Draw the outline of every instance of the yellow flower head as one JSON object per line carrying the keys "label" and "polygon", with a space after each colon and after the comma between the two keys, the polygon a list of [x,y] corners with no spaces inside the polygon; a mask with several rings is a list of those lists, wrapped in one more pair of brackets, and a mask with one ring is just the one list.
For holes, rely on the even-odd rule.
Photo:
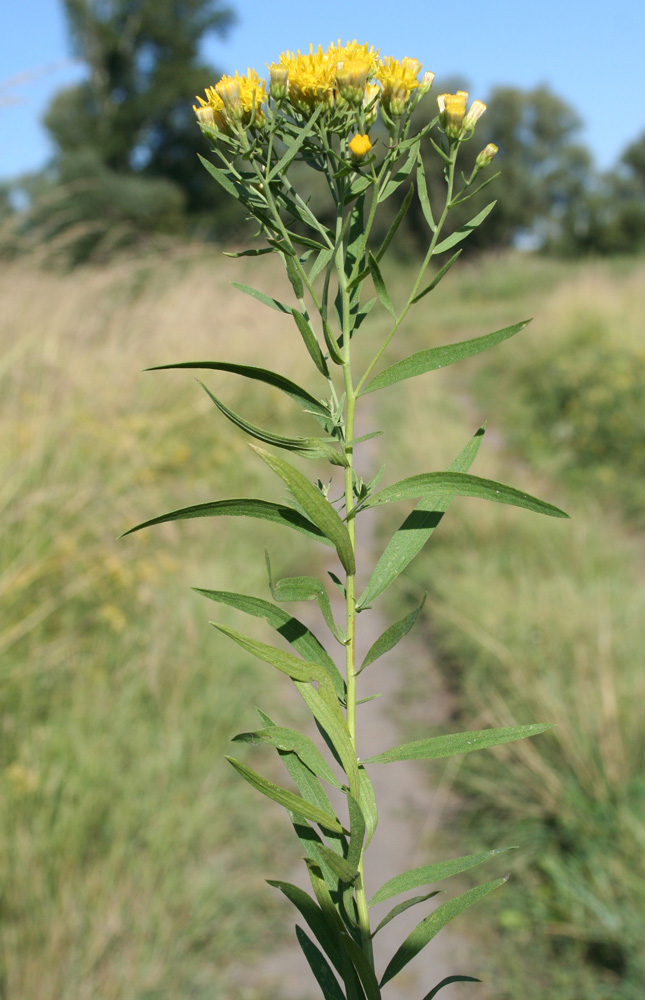
{"label": "yellow flower head", "polygon": [[311,45],[309,55],[302,55],[299,50],[295,54],[288,51],[281,54],[279,63],[288,70],[288,92],[289,100],[295,109],[307,115],[319,105],[323,104],[329,108],[333,108],[336,70],[336,61],[330,54],[323,51],[320,45],[315,53]]}
{"label": "yellow flower head", "polygon": [[440,113],[440,124],[449,138],[456,139],[461,136],[466,110],[466,106],[468,98],[468,93],[463,91],[459,91],[455,94],[445,94],[439,95],[437,99]]}
{"label": "yellow flower head", "polygon": [[377,84],[372,83],[368,83],[363,98],[363,104],[365,119],[365,124],[368,129],[375,123],[378,111],[378,103],[381,91]]}
{"label": "yellow flower head", "polygon": [[260,125],[264,124],[264,114],[262,107],[266,99],[264,80],[259,80],[257,71],[249,69],[246,76],[239,76],[236,70],[235,76],[223,75],[219,82],[212,89],[221,100],[228,118],[234,120],[239,121],[246,125],[253,120],[255,124]]}
{"label": "yellow flower head", "polygon": [[355,160],[361,160],[364,156],[368,154],[372,147],[369,137],[366,135],[356,134],[349,143],[349,149],[352,155]]}
{"label": "yellow flower head", "polygon": [[376,74],[382,88],[382,99],[386,112],[393,117],[399,117],[404,113],[411,91],[419,86],[418,75],[421,69],[421,64],[418,60],[407,57],[399,61],[389,56],[379,64]]}
{"label": "yellow flower head", "polygon": [[193,109],[200,125],[208,126],[221,131],[226,131],[227,125],[224,110],[224,104],[222,100],[213,88],[207,88],[205,93],[207,100],[203,100],[199,95],[195,96],[200,106],[193,105]]}
{"label": "yellow flower head", "polygon": [[288,88],[288,80],[289,72],[287,67],[283,65],[273,63],[269,66],[267,63],[270,73],[270,93],[274,100],[281,101],[287,96]]}
{"label": "yellow flower head", "polygon": [[337,65],[340,63],[357,62],[363,64],[366,68],[367,79],[371,78],[375,73],[378,65],[378,51],[366,43],[361,45],[355,40],[344,45],[338,39],[338,43],[332,43],[327,50],[328,55]]}
{"label": "yellow flower head", "polygon": [[350,104],[356,106],[362,104],[370,71],[370,65],[366,59],[348,59],[337,64],[336,79],[340,96]]}

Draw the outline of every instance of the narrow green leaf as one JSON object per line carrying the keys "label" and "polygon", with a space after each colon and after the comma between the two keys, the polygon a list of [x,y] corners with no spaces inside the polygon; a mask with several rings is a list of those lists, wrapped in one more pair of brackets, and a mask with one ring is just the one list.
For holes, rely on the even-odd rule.
{"label": "narrow green leaf", "polygon": [[338,946],[337,937],[318,904],[305,891],[290,883],[276,880],[266,880],[269,885],[280,890],[299,911],[308,925],[323,950],[340,972],[341,960]]}
{"label": "narrow green leaf", "polygon": [[232,286],[257,300],[275,310],[289,315],[292,311],[291,307],[258,290],[246,285],[235,282],[231,282]]}
{"label": "narrow green leaf", "polygon": [[296,933],[298,941],[323,994],[324,1000],[346,1000],[329,964],[321,952],[300,927],[296,925]]}
{"label": "narrow green leaf", "polygon": [[214,164],[199,154],[198,158],[209,174],[232,196],[243,204],[248,205],[248,200],[246,196],[246,189],[240,184],[233,180],[230,171],[225,171]]}
{"label": "narrow green leaf", "polygon": [[[361,395],[386,387],[406,379],[439,369],[482,352],[522,331],[531,320],[526,320],[495,332],[455,344],[436,347],[419,352],[383,370],[372,379],[362,391]],[[446,266],[450,265],[457,255],[455,255]]]}
{"label": "narrow green leaf", "polygon": [[340,560],[348,574],[355,573],[355,557],[349,534],[345,525],[334,508],[318,489],[310,483],[303,474],[282,459],[269,453],[258,447],[252,446],[259,455],[287,485],[312,522],[335,546]]}
{"label": "narrow green leaf", "polygon": [[410,174],[415,164],[417,151],[415,148],[411,148],[403,164],[397,169],[395,173],[379,193],[378,198],[378,203],[385,201],[405,181]]}
{"label": "narrow green leaf", "polygon": [[376,800],[374,790],[371,781],[365,768],[361,765],[358,770],[360,795],[359,798],[361,810],[365,820],[366,828],[366,837],[365,848],[369,845],[378,824],[378,814]]}
{"label": "narrow green leaf", "polygon": [[261,776],[237,759],[227,756],[226,758],[244,779],[261,793],[282,805],[288,810],[314,822],[327,829],[340,833],[343,829],[336,817],[324,810],[318,808],[294,793],[277,785]]}
{"label": "narrow green leaf", "polygon": [[323,333],[326,345],[331,358],[334,363],[340,366],[344,365],[344,358],[337,341],[331,329],[327,320],[323,319]]}
{"label": "narrow green leaf", "polygon": [[329,371],[324,357],[314,332],[310,324],[304,315],[296,309],[292,309],[292,314],[303,340],[309,354],[320,373],[325,377],[328,377]]}
{"label": "narrow green leaf", "polygon": [[427,187],[424,164],[419,150],[417,157],[417,187],[419,200],[425,220],[433,233],[436,229],[436,224],[434,220],[429,198]]}
{"label": "narrow green leaf", "polygon": [[[372,603],[401,573],[424,546],[450,504],[452,497],[438,499],[422,500],[406,519],[390,540],[375,567],[367,587],[356,605],[359,610]],[[465,472],[469,469],[477,454],[484,434],[482,426],[450,466],[452,470]]]}
{"label": "narrow green leaf", "polygon": [[255,248],[250,248],[242,251],[234,252],[229,252],[223,251],[223,255],[231,258],[250,257],[255,257],[268,254],[275,252],[274,246],[269,247]]}
{"label": "narrow green leaf", "polygon": [[198,588],[193,588],[197,592],[214,601],[231,606],[246,613],[265,620],[296,649],[304,659],[317,663],[330,675],[338,697],[344,701],[345,697],[345,683],[334,661],[313,633],[300,621],[272,603],[259,598],[225,591],[216,591]]}
{"label": "narrow green leaf", "polygon": [[288,277],[293,289],[294,293],[299,300],[303,298],[304,294],[304,285],[296,264],[292,255],[283,255],[284,262]]}
{"label": "narrow green leaf", "polygon": [[348,884],[354,884],[360,876],[358,870],[353,867],[348,861],[337,854],[332,850],[323,846],[321,850],[327,862],[342,881]]}
{"label": "narrow green leaf", "polygon": [[360,805],[352,795],[348,793],[348,808],[350,820],[350,838],[347,856],[347,861],[351,867],[357,869],[360,862],[365,837],[366,825]]}
{"label": "narrow green leaf", "polygon": [[306,601],[315,600],[331,633],[342,642],[334,619],[328,594],[322,582],[316,578],[307,576],[299,577],[284,578],[274,583],[272,576],[270,562],[267,555],[267,564],[269,575],[269,582],[274,600],[278,602]]}
{"label": "narrow green leaf", "polygon": [[348,932],[343,935],[343,941],[353,964],[357,971],[365,992],[366,1000],[381,1000],[381,994],[378,982],[372,965],[366,955],[361,946],[356,943]]}
{"label": "narrow green leaf", "polygon": [[392,316],[396,318],[396,313],[392,303],[380,270],[378,263],[371,252],[368,254],[369,268],[377,295],[379,299]]}
{"label": "narrow green leaf", "polygon": [[413,611],[400,620],[389,627],[376,641],[369,650],[357,674],[397,645],[400,640],[411,630],[425,602],[425,595],[420,605]]}
{"label": "narrow green leaf", "polygon": [[158,524],[180,520],[216,516],[244,516],[256,518],[288,526],[325,544],[334,544],[319,527],[310,521],[299,512],[287,506],[257,499],[237,498],[199,504],[169,512],[141,523],[123,533],[120,537],[124,537],[141,529]]}
{"label": "narrow green leaf", "polygon": [[381,980],[381,986],[388,982],[398,974],[425,946],[443,927],[459,914],[505,882],[507,878],[501,878],[474,888],[447,902],[438,908],[421,922],[417,926],[408,936],[390,961]]}
{"label": "narrow green leaf", "polygon": [[428,294],[433,291],[461,254],[462,250],[460,249],[440,268],[431,281],[425,288],[412,299],[412,304],[416,303]]}
{"label": "narrow green leaf", "polygon": [[314,662],[302,660],[290,653],[251,638],[225,625],[210,622],[216,629],[233,640],[244,649],[262,661],[268,663],[294,680],[307,684],[314,681],[319,683],[321,694],[326,700],[338,704],[330,677],[326,670]]}
{"label": "narrow green leaf", "polygon": [[295,685],[298,691],[319,724],[331,747],[336,753],[339,761],[346,773],[351,794],[362,804],[359,773],[355,750],[350,738],[346,720],[336,699],[324,697],[317,691],[309,684],[297,681]]}
{"label": "narrow green leaf", "polygon": [[288,145],[287,149],[283,155],[271,169],[267,178],[268,183],[285,171],[296,156],[306,140],[313,130],[317,121],[324,107],[320,105],[311,116],[305,126],[299,130],[294,140],[287,140]]}
{"label": "narrow green leaf", "polygon": [[445,497],[464,496],[474,497],[514,506],[551,516],[567,518],[567,514],[552,504],[500,483],[463,473],[445,472],[419,474],[405,479],[370,496],[362,505],[361,509],[373,507],[403,499],[411,499],[423,496],[441,498]]}
{"label": "narrow green leaf", "polygon": [[443,987],[458,982],[481,982],[481,980],[467,976],[454,975],[445,978],[430,991],[422,1000],[432,1000]]}
{"label": "narrow green leaf", "polygon": [[145,370],[150,371],[177,369],[204,369],[223,371],[239,375],[254,380],[262,382],[280,390],[300,404],[306,411],[317,417],[330,418],[329,406],[286,377],[272,371],[257,367],[230,363],[210,362],[187,362],[175,364],[156,366]]}
{"label": "narrow green leaf", "polygon": [[436,245],[433,251],[434,255],[444,252],[468,237],[472,231],[480,225],[492,210],[497,201],[493,201],[481,211],[472,219],[458,230]]}
{"label": "narrow green leaf", "polygon": [[416,759],[436,759],[454,756],[500,745],[520,739],[536,735],[552,728],[552,724],[531,724],[528,725],[459,733],[425,739],[402,745],[365,759],[361,763],[380,763]]}
{"label": "narrow green leaf", "polygon": [[382,259],[407,212],[413,197],[415,185],[411,184],[399,209],[388,231],[375,256],[377,262]]}
{"label": "narrow green leaf", "polygon": [[239,734],[233,737],[233,741],[257,744],[264,742],[269,744],[280,750],[296,753],[301,760],[317,777],[340,790],[342,786],[340,782],[329,766],[316,746],[307,736],[295,730],[277,726],[271,726],[264,729]]}
{"label": "narrow green leaf", "polygon": [[335,465],[343,466],[347,464],[347,460],[336,444],[331,440],[323,438],[293,438],[267,431],[249,422],[228,407],[211,392],[204,384],[200,382],[201,386],[214,404],[231,422],[251,437],[276,447],[293,452],[305,458],[313,460],[324,459]]}
{"label": "narrow green leaf", "polygon": [[326,268],[334,254],[335,250],[334,248],[323,247],[319,252],[309,272],[309,279],[312,284],[319,274]]}
{"label": "narrow green leaf", "polygon": [[429,885],[469,870],[507,851],[516,849],[515,846],[472,855],[460,857],[419,867],[400,874],[387,881],[374,895],[368,903],[372,907],[396,895],[425,885]]}
{"label": "narrow green leaf", "polygon": [[397,916],[408,909],[439,894],[439,889],[426,894],[413,897],[398,904],[391,909],[388,913],[380,922],[372,933],[372,938],[380,930],[389,923]]}

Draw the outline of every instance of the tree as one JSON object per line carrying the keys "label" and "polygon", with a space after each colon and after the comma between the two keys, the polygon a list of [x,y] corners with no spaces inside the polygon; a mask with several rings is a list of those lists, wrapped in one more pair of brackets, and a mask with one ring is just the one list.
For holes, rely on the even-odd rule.
{"label": "tree", "polygon": [[[506,86],[495,88],[486,99],[487,111],[478,123],[474,135],[463,150],[462,169],[468,175],[478,152],[490,141],[499,147],[499,153],[483,179],[495,172],[497,166],[502,172],[502,179],[493,181],[475,198],[454,212],[452,227],[459,228],[495,198],[498,203],[486,226],[486,243],[501,248],[513,245],[522,237],[528,237],[537,244],[548,244],[559,234],[564,220],[585,189],[591,173],[591,156],[586,149],[574,140],[581,123],[574,110],[545,86],[527,90]],[[429,176],[429,188],[435,204],[440,204],[443,190],[441,166],[427,146],[423,157]],[[463,80],[451,79],[433,87],[435,94],[470,89]],[[410,217],[410,227],[418,233],[420,242],[427,238],[427,228],[419,212]],[[475,230],[465,245],[468,250],[480,249],[479,230]]]}
{"label": "tree", "polygon": [[84,229],[81,256],[99,242],[113,243],[108,228],[121,235],[121,242],[139,238],[140,234],[181,228],[186,215],[203,218],[209,215],[220,231],[230,226],[232,214],[208,180],[195,152],[208,149],[195,123],[192,99],[218,76],[200,57],[200,44],[208,33],[224,34],[235,19],[225,0],[63,0],[74,51],[87,64],[88,78],[79,85],[63,90],[53,99],[44,121],[56,144],[56,156],[48,174],[49,186],[59,189],[59,202],[51,191],[45,206],[35,204],[31,222],[48,238],[70,225],[78,226],[83,220],[92,223]]}

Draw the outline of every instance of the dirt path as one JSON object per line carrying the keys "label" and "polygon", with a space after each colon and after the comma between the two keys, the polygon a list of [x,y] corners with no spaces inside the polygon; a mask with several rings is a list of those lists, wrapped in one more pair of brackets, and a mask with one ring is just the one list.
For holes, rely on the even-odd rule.
{"label": "dirt path", "polygon": [[[438,768],[413,761],[390,766],[371,765],[370,773],[380,811],[379,824],[365,857],[367,898],[389,878],[409,868],[454,856],[460,851],[450,851],[449,818],[456,805],[448,782],[433,788],[429,780],[441,773]],[[361,675],[359,698],[381,693],[381,697],[359,707],[357,731],[361,758],[394,746],[404,739],[396,722],[395,702],[401,697],[405,674],[412,662],[423,694],[412,711],[431,728],[447,723],[453,704],[434,662],[430,647],[412,632],[391,652],[374,663]],[[384,991],[384,1000],[421,1000],[429,990],[446,976],[457,974],[476,976],[478,966],[469,941],[450,927],[443,930]],[[250,967],[239,968],[233,978],[240,984],[239,1000],[320,1000],[320,992],[293,934],[292,942]],[[377,971],[381,971],[407,934],[429,910],[430,904],[421,904],[396,918],[380,932],[375,940]],[[389,624],[378,608],[359,616],[357,630],[358,662]],[[373,517],[364,517],[357,525],[357,566],[372,566],[376,547],[373,532]],[[472,984],[454,984],[440,994],[441,1000],[482,1000],[482,993],[475,999]],[[311,605],[299,605],[297,615],[320,636],[320,617]],[[301,863],[297,869],[283,876],[310,892],[305,866]],[[386,902],[374,912],[379,921],[395,900]],[[333,611],[340,622],[342,605],[340,599]],[[287,902],[295,921],[303,922]],[[447,883],[448,895],[454,894],[454,887]]]}

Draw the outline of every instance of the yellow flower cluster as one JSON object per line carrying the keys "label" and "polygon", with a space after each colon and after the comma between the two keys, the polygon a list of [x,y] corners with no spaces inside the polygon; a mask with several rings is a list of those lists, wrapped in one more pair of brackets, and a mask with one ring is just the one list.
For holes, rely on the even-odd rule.
{"label": "yellow flower cluster", "polygon": [[467,113],[466,109],[468,98],[468,92],[459,91],[455,94],[442,94],[437,98],[440,115],[440,125],[450,139],[462,139],[468,136],[473,130],[477,121],[486,110],[486,105],[479,100],[475,100]]}
{"label": "yellow flower cluster", "polygon": [[[388,115],[395,118],[403,115],[412,91],[419,87],[420,61],[410,58],[380,60],[378,51],[368,44],[360,44],[355,40],[344,45],[339,40],[324,51],[320,45],[315,52],[312,44],[308,53],[286,51],[269,68],[269,93],[275,102],[287,101],[295,111],[308,115],[321,105],[329,111],[363,108],[365,126],[370,127],[375,121],[379,100]],[[193,106],[200,123],[227,132],[234,124],[263,126],[265,119],[265,85],[253,70],[249,70],[247,76],[223,76],[215,86],[206,89],[206,99],[198,98],[199,106]],[[421,93],[425,93],[431,84],[432,74],[426,74],[422,83]]]}
{"label": "yellow flower cluster", "polygon": [[197,95],[199,106],[192,105],[199,122],[226,132],[230,122],[240,122],[244,127],[252,123],[259,127],[265,123],[265,114],[263,106],[266,102],[265,81],[259,79],[256,70],[249,69],[246,76],[241,76],[236,72],[234,76],[224,75],[215,86],[205,89],[206,101]]}

